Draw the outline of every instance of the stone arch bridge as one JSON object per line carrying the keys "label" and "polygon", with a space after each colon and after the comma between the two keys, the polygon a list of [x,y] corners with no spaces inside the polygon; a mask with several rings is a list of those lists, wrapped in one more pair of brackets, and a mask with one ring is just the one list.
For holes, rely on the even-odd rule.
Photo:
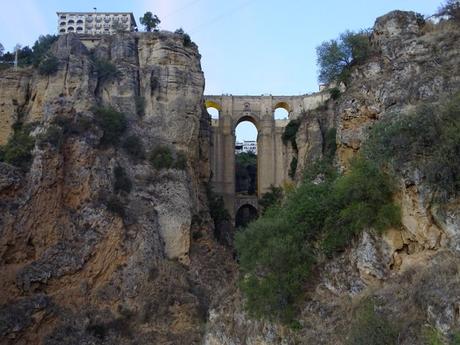
{"label": "stone arch bridge", "polygon": [[[214,190],[223,196],[225,204],[233,219],[240,208],[246,205],[252,206],[258,210],[258,199],[263,194],[268,191],[271,185],[279,186],[289,179],[288,172],[290,164],[287,149],[283,144],[282,139],[284,128],[290,120],[297,118],[302,112],[316,108],[329,98],[329,92],[319,92],[314,94],[298,96],[274,96],[270,95],[256,96],[209,95],[205,97],[205,108],[216,108],[219,113],[219,119],[212,119],[212,135],[211,158],[212,180]],[[243,195],[235,193],[235,130],[238,124],[244,121],[251,121],[258,130],[257,145],[257,188],[255,196]],[[275,120],[274,113],[277,108],[284,108],[289,114],[287,119]]]}

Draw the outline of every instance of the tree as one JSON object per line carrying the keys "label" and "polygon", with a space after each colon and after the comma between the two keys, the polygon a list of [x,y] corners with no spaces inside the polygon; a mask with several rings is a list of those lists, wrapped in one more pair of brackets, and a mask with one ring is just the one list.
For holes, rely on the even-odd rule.
{"label": "tree", "polygon": [[178,34],[183,36],[183,43],[185,47],[190,46],[192,43],[190,36],[186,33],[185,32],[182,28],[180,28],[175,31],[175,34]]}
{"label": "tree", "polygon": [[449,18],[454,20],[458,22],[460,22],[460,1],[458,0],[446,0],[446,2],[441,6],[436,14],[437,17],[447,16]]}
{"label": "tree", "polygon": [[351,67],[356,64],[362,63],[369,55],[371,51],[369,40],[369,33],[366,31],[361,31],[357,33],[346,31],[340,35],[339,39],[335,39],[324,42],[317,48],[317,63],[319,66],[319,82],[327,84],[335,81],[347,83]]}
{"label": "tree", "polygon": [[58,39],[58,35],[41,35],[38,39],[34,44],[32,47],[33,54],[32,61],[33,65],[36,67],[45,59],[48,57],[47,55],[50,49],[52,44]]}
{"label": "tree", "polygon": [[151,14],[153,13],[149,11],[142,16],[144,17],[140,17],[140,22],[145,28],[145,30],[149,32],[153,30],[157,30],[158,25],[161,23],[160,19],[155,15]]}

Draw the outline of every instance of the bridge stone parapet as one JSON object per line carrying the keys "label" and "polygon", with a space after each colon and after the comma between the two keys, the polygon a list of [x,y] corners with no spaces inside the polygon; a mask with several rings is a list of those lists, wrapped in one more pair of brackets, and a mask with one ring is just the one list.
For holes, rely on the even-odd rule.
{"label": "bridge stone parapet", "polygon": [[[216,108],[219,112],[219,119],[212,119],[212,138],[211,157],[212,181],[215,191],[222,195],[226,206],[233,218],[241,206],[235,193],[235,130],[238,124],[243,121],[251,121],[258,130],[257,145],[257,186],[256,199],[269,190],[270,186],[279,186],[289,179],[288,148],[283,144],[282,139],[284,128],[290,120],[298,118],[303,112],[314,109],[325,102],[331,96],[327,90],[313,94],[296,96],[275,96],[271,95],[253,96],[211,95],[205,96],[205,108]],[[274,114],[277,108],[284,108],[288,113],[288,118],[283,120],[276,120]]]}

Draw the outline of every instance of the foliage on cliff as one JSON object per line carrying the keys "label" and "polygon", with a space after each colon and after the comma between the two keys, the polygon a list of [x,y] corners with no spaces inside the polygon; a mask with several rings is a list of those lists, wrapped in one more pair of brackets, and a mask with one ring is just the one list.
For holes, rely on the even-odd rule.
{"label": "foliage on cliff", "polygon": [[346,84],[349,77],[351,67],[356,64],[363,63],[371,53],[371,48],[369,38],[369,32],[363,30],[357,33],[349,31],[342,33],[339,38],[324,42],[317,47],[317,61],[319,68],[319,74],[318,79],[320,83],[329,84],[333,82],[343,82]]}
{"label": "foliage on cliff", "polygon": [[408,166],[416,169],[435,193],[438,200],[444,201],[452,197],[458,196],[460,192],[460,163],[458,159],[460,155],[460,93],[457,94],[439,104],[421,104],[414,112],[399,114],[394,114],[376,124],[369,133],[369,137],[364,148],[365,155],[370,159],[376,162],[382,167],[390,170],[398,174]]}
{"label": "foliage on cliff", "polygon": [[[282,206],[275,206],[267,210],[263,216],[251,224],[243,231],[237,234],[236,243],[242,276],[241,287],[246,297],[246,307],[251,315],[258,318],[279,319],[286,322],[294,318],[296,302],[301,298],[303,287],[311,276],[314,263],[319,256],[330,255],[343,250],[355,236],[365,229],[373,229],[380,232],[391,226],[398,226],[400,217],[399,209],[392,201],[392,187],[390,179],[368,160],[358,159],[353,164],[350,173],[340,176],[330,171],[318,171],[319,164],[312,167],[313,171],[307,172],[304,176],[315,177],[315,181],[308,178],[293,192],[288,195]],[[317,182],[319,176],[322,182]]]}
{"label": "foliage on cliff", "polygon": [[34,138],[30,134],[31,129],[31,125],[24,126],[20,123],[16,123],[14,127],[14,131],[7,144],[3,146],[0,146],[0,161],[5,162],[18,167],[24,171],[28,170],[31,163],[32,157],[32,149],[34,148],[35,142]]}

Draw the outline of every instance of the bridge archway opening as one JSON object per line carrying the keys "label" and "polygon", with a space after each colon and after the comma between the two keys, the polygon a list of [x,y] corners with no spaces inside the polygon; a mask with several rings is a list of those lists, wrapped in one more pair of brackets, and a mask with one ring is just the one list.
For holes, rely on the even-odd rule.
{"label": "bridge archway opening", "polygon": [[221,105],[215,102],[211,101],[206,101],[205,104],[205,106],[209,115],[210,115],[212,119],[214,119],[218,120],[220,116],[220,113],[222,109]]}
{"label": "bridge archway opening", "polygon": [[256,125],[257,123],[255,119],[248,116],[243,116],[237,123],[235,129],[235,193],[243,195],[255,195],[257,192],[257,177],[258,173],[257,168],[258,163],[257,152],[257,148],[258,130]]}
{"label": "bridge archway opening", "polygon": [[288,104],[285,102],[280,102],[276,104],[274,108],[274,116],[275,120],[289,119],[288,118],[290,110],[289,104]]}
{"label": "bridge archway opening", "polygon": [[235,224],[236,228],[242,228],[247,226],[250,222],[254,221],[258,217],[258,213],[257,209],[253,206],[249,204],[245,204],[240,207],[236,213],[235,220]]}

